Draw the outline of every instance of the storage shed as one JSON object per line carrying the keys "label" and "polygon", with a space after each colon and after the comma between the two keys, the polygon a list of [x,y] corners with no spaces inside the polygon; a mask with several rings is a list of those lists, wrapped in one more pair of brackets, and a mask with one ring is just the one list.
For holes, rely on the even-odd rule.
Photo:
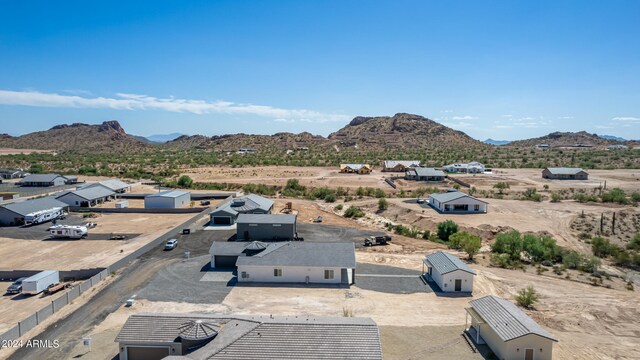
{"label": "storage shed", "polygon": [[67,184],[67,179],[59,174],[30,174],[25,177],[16,184],[27,187],[40,187],[61,186]]}
{"label": "storage shed", "polygon": [[144,204],[145,208],[150,209],[157,209],[180,208],[189,205],[191,200],[191,194],[188,192],[180,190],[170,190],[146,196],[144,199]]}
{"label": "storage shed", "polygon": [[429,205],[440,212],[447,213],[487,213],[487,203],[467,194],[457,191],[450,191],[448,192],[429,195]]}
{"label": "storage shed", "polygon": [[57,199],[71,206],[78,207],[91,207],[115,198],[115,193],[112,191],[103,187],[92,187],[73,191],[71,191],[57,197]]}
{"label": "storage shed", "polygon": [[68,209],[68,205],[52,197],[44,197],[46,198],[41,198],[10,203],[0,206],[0,226],[15,226],[24,224],[25,220],[25,216],[41,211],[57,208]]}
{"label": "storage shed", "polygon": [[226,201],[222,204],[213,209],[210,215],[210,224],[215,225],[234,225],[239,214],[270,214],[274,205],[274,201],[255,194],[250,194],[245,196],[237,198],[232,198]]}
{"label": "storage shed", "polygon": [[470,307],[466,309],[467,314],[466,325],[471,317],[471,322],[466,331],[476,344],[487,344],[498,359],[547,360],[552,360],[553,343],[559,341],[528,316],[514,304],[509,301],[493,295],[489,295],[469,302]]}
{"label": "storage shed", "polygon": [[457,257],[451,254],[442,251],[438,251],[425,257],[423,261],[423,276],[429,281],[434,281],[443,292],[457,292],[472,293],[473,289],[473,280],[475,273],[463,262]]}
{"label": "storage shed", "polygon": [[236,221],[237,225],[237,240],[277,240],[282,241],[293,240],[296,236],[296,221],[297,215],[291,214],[239,214]]}

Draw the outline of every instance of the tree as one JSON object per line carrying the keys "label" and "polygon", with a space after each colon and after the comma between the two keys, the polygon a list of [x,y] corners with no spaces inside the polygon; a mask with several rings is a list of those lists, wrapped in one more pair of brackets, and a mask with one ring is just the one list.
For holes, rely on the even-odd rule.
{"label": "tree", "polygon": [[494,183],[493,188],[497,189],[499,194],[503,194],[504,190],[509,189],[510,189],[510,187],[508,183],[504,182],[499,182],[495,184]]}
{"label": "tree", "polygon": [[189,188],[192,186],[193,182],[193,181],[190,177],[186,175],[183,175],[178,179],[177,184],[178,186],[184,188]]}
{"label": "tree", "polygon": [[461,247],[467,254],[469,260],[473,260],[473,258],[479,251],[481,247],[481,238],[477,236],[469,234],[467,238],[462,241]]}
{"label": "tree", "polygon": [[536,291],[531,285],[526,288],[521,289],[515,297],[516,302],[521,306],[530,309],[537,302],[539,298]]}
{"label": "tree", "polygon": [[384,198],[380,198],[378,202],[378,210],[383,211],[387,209],[388,209],[388,201]]}
{"label": "tree", "polygon": [[442,222],[437,225],[437,230],[438,236],[441,240],[445,241],[449,241],[449,237],[454,234],[457,233],[458,229],[458,225],[454,222],[452,220],[448,220],[443,222]]}
{"label": "tree", "polygon": [[519,232],[513,229],[512,231],[501,233],[496,236],[496,240],[492,246],[492,251],[497,253],[504,254],[508,254],[510,259],[513,261],[520,261],[520,254],[523,249],[523,244],[521,236]]}
{"label": "tree", "polygon": [[30,165],[29,173],[38,174],[42,173],[44,171],[43,166],[43,165],[38,163],[34,163]]}

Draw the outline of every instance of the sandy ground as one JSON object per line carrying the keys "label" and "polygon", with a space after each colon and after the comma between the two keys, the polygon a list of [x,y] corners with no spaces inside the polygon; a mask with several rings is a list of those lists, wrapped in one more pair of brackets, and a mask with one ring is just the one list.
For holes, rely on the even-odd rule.
{"label": "sandy ground", "polygon": [[130,253],[174,227],[194,216],[194,214],[103,214],[90,220],[99,225],[89,231],[104,233],[143,233],[136,238],[123,241],[109,240],[75,240],[53,241],[20,240],[0,237],[0,269],[48,269],[67,270],[107,266]]}
{"label": "sandy ground", "polygon": [[4,148],[0,148],[0,156],[3,155],[9,155],[24,154],[26,155],[32,153],[51,153],[55,154],[55,151],[51,150],[46,150],[28,149],[24,149]]}

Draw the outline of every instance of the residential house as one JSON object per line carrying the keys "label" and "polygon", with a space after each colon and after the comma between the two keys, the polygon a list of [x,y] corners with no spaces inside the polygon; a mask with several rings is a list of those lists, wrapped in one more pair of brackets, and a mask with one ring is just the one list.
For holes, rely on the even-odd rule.
{"label": "residential house", "polygon": [[58,174],[31,174],[26,176],[17,183],[18,185],[26,187],[39,187],[62,186],[68,182],[66,178]]}
{"label": "residential house", "polygon": [[434,281],[443,292],[451,292],[472,293],[473,289],[473,280],[476,273],[469,268],[468,265],[461,261],[458,257],[443,251],[438,251],[425,257],[423,261],[423,276],[429,281]]}
{"label": "residential house", "polygon": [[556,168],[545,168],[542,172],[542,177],[546,179],[567,180],[588,180],[588,173],[580,168],[555,167]]}
{"label": "residential house", "polygon": [[410,160],[406,161],[402,160],[386,160],[383,164],[383,170],[381,171],[388,172],[404,172],[410,169],[415,168],[420,166],[420,161],[414,160]]}
{"label": "residential house", "polygon": [[405,175],[406,180],[424,181],[437,182],[443,182],[446,176],[444,172],[440,170],[437,170],[433,168],[421,167],[418,167],[406,170]]}
{"label": "residential house", "polygon": [[465,193],[457,191],[449,191],[444,193],[430,194],[429,197],[429,205],[440,212],[447,213],[486,213],[488,204],[485,202]]}
{"label": "residential house", "polygon": [[79,189],[96,186],[102,186],[116,193],[124,193],[131,188],[131,185],[118,179],[109,179],[91,183],[87,183],[83,184],[78,187]]}
{"label": "residential house", "polygon": [[369,174],[373,171],[372,170],[371,166],[368,164],[341,164],[340,167],[340,172],[343,173],[350,173],[365,174]]}
{"label": "residential house", "polygon": [[56,197],[59,200],[73,207],[92,207],[110,200],[115,199],[116,194],[112,191],[103,187],[92,187],[78,190],[70,191]]}
{"label": "residential house", "polygon": [[255,194],[250,194],[245,196],[237,198],[232,198],[226,201],[212,210],[210,214],[211,224],[214,225],[234,225],[239,214],[269,214],[272,212],[274,201]]}
{"label": "residential house", "polygon": [[442,167],[442,171],[453,173],[485,173],[485,166],[478,162],[474,161],[467,163],[456,163],[447,165]]}

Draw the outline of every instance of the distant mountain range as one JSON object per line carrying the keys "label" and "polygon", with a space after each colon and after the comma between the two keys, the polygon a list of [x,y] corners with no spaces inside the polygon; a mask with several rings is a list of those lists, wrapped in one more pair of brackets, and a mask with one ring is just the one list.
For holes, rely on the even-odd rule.
{"label": "distant mountain range", "polygon": [[498,146],[508,145],[508,144],[512,142],[508,140],[495,140],[490,138],[483,141],[483,142],[487,144]]}
{"label": "distant mountain range", "polygon": [[543,143],[548,144],[553,147],[580,144],[598,147],[621,143],[624,139],[606,135],[598,135],[585,132],[555,132],[539,138],[514,141],[488,139],[483,142],[474,139],[461,131],[455,130],[419,115],[400,113],[393,116],[367,117],[355,117],[349,124],[325,137],[304,132],[297,134],[283,132],[272,135],[235,134],[216,136],[195,135],[191,136],[176,133],[144,137],[127,134],[116,120],[107,121],[99,125],[91,125],[79,123],[68,125],[57,125],[46,131],[40,131],[15,137],[0,133],[0,147],[9,148],[27,148],[88,153],[129,152],[140,152],[161,148],[196,148],[227,152],[234,152],[241,148],[252,148],[258,150],[267,150],[275,153],[287,150],[299,150],[314,149],[321,152],[332,152],[350,149],[361,151],[381,151],[469,149],[489,149],[493,146],[530,147]]}
{"label": "distant mountain range", "polygon": [[625,142],[629,140],[620,137],[609,135],[599,135],[599,137],[605,139],[609,140],[613,140],[621,142]]}

